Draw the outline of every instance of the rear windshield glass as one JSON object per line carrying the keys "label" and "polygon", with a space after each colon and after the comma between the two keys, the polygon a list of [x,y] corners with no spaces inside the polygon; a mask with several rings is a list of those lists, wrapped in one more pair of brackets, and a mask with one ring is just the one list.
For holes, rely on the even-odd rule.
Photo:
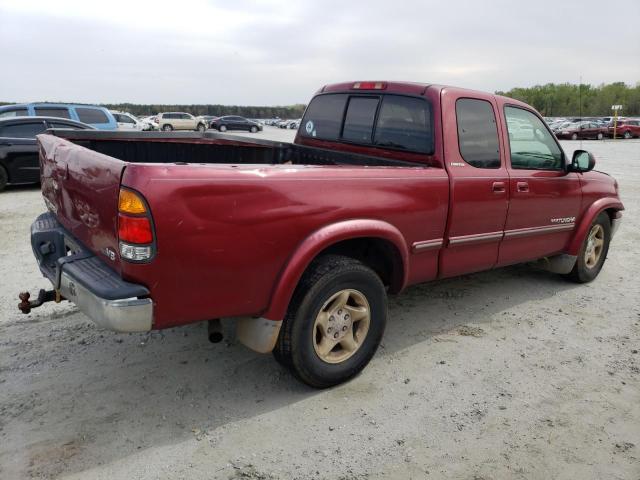
{"label": "rear windshield glass", "polygon": [[62,118],[70,118],[69,109],[62,107],[63,108],[57,107],[35,107],[35,111],[36,115],[41,116],[46,116]]}
{"label": "rear windshield glass", "polygon": [[95,124],[109,123],[109,119],[103,111],[95,108],[76,108],[76,112],[80,121],[84,123]]}
{"label": "rear windshield glass", "polygon": [[342,139],[362,143],[370,143],[371,140],[376,111],[379,99],[376,97],[351,97],[349,102],[344,124]]}
{"label": "rear windshield glass", "polygon": [[425,153],[433,153],[433,140],[430,105],[427,101],[422,99],[395,95],[386,95],[383,100],[375,132],[375,145],[383,147],[397,148],[414,152]]}
{"label": "rear windshield glass", "polygon": [[303,136],[316,137],[320,139],[335,140],[339,138],[344,110],[348,95],[344,94],[330,94],[315,97],[311,102],[306,111],[301,130],[300,131]]}

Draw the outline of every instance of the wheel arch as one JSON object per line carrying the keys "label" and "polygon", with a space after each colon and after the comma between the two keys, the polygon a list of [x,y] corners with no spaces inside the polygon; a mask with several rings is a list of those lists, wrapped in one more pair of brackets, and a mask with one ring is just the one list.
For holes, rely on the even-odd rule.
{"label": "wheel arch", "polygon": [[275,321],[283,319],[293,294],[302,276],[313,260],[321,255],[330,253],[343,255],[358,259],[373,269],[382,279],[392,293],[398,292],[403,289],[407,282],[408,272],[408,249],[404,238],[398,229],[389,223],[378,220],[363,219],[345,221],[326,226],[309,235],[297,248],[288,260],[279,277],[271,297],[270,305],[262,316]]}
{"label": "wheel arch", "polygon": [[575,230],[566,253],[573,255],[577,255],[591,224],[598,215],[603,212],[606,212],[611,221],[618,212],[624,210],[624,206],[618,199],[610,198],[603,198],[596,201],[587,209]]}

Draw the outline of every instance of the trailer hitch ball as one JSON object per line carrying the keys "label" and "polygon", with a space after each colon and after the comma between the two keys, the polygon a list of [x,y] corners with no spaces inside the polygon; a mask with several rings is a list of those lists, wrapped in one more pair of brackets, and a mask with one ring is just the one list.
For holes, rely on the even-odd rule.
{"label": "trailer hitch ball", "polygon": [[31,309],[41,306],[44,302],[54,301],[58,303],[63,299],[59,292],[54,290],[46,291],[44,289],[40,289],[36,300],[30,301],[30,292],[23,292],[19,293],[19,299],[21,300],[18,306],[19,310],[23,313],[26,314],[30,313]]}

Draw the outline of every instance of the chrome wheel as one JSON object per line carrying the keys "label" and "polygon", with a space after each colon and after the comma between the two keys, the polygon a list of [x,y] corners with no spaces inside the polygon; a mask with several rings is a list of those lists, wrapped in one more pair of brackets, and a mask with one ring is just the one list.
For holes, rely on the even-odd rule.
{"label": "chrome wheel", "polygon": [[313,329],[313,343],[315,351],[319,358],[325,362],[333,364],[340,363],[353,356],[363,343],[368,333],[371,319],[371,312],[369,304],[366,298],[361,292],[351,289],[344,289],[331,296],[324,304],[316,318]]}
{"label": "chrome wheel", "polygon": [[593,268],[597,265],[603,250],[605,233],[603,227],[599,224],[595,224],[591,229],[589,233],[585,250],[584,257],[585,263],[588,268]]}

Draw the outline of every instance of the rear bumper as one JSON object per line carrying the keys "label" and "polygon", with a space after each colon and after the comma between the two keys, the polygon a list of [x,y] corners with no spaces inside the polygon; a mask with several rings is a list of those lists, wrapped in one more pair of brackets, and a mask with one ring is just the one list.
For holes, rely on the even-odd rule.
{"label": "rear bumper", "polygon": [[73,303],[100,327],[120,332],[140,332],[152,330],[153,322],[153,302],[146,287],[124,281],[119,275],[108,267],[104,262],[82,246],[60,225],[52,214],[46,213],[39,216],[31,227],[31,238],[32,248],[40,269],[44,276],[50,280],[54,288],[65,298]]}

